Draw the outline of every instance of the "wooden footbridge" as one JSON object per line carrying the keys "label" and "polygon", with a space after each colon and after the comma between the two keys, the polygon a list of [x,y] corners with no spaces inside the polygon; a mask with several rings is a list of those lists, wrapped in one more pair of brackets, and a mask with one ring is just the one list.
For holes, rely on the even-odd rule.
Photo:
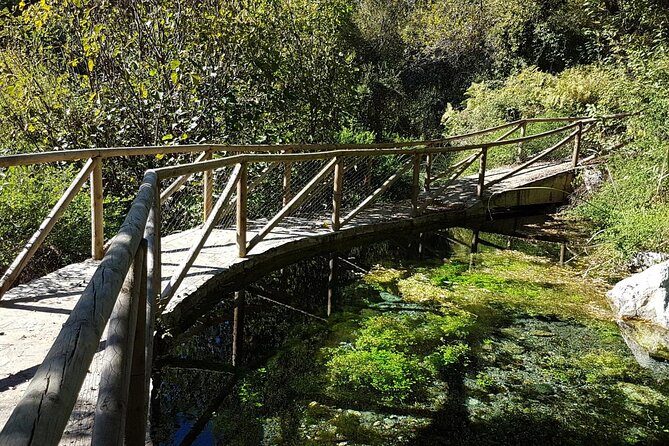
{"label": "wooden footbridge", "polygon": [[[297,260],[397,234],[484,221],[491,211],[527,205],[564,202],[571,189],[571,181],[578,166],[594,156],[584,156],[586,134],[626,115],[599,118],[551,118],[522,120],[469,134],[428,141],[366,145],[233,146],[205,145],[77,150],[0,157],[0,168],[41,163],[84,162],[83,169],[0,280],[0,344],[3,354],[0,364],[0,422],[5,423],[0,436],[1,445],[97,444],[141,444],[145,442],[154,335],[158,322],[161,333],[180,334],[214,306],[225,292],[238,291],[265,274]],[[92,260],[69,266],[27,284],[11,286],[76,194],[89,179],[91,196]],[[120,230],[105,249],[103,234],[103,166],[110,158],[200,153],[193,162],[147,170]],[[513,153],[518,162],[511,167],[488,167],[503,154]],[[187,198],[204,216],[194,225],[193,206],[180,206]],[[529,130],[541,126],[543,130],[533,134]]]}

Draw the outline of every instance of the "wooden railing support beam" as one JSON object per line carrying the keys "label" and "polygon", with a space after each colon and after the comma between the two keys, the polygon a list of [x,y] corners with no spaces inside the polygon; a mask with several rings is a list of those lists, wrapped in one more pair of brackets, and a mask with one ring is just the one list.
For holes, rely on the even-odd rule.
{"label": "wooden railing support beam", "polygon": [[134,342],[128,394],[132,396],[128,402],[127,415],[125,421],[125,444],[130,445],[145,443],[147,424],[150,385],[150,381],[154,322],[152,309],[147,293],[147,243],[146,238],[140,246],[138,251],[142,258],[137,309],[137,314],[134,335]]}
{"label": "wooden railing support beam", "polygon": [[487,161],[487,154],[488,148],[484,146],[481,150],[481,154],[479,160],[480,161],[479,166],[478,178],[477,191],[477,197],[480,198],[483,196],[485,185],[485,173]]}
{"label": "wooden railing support beam", "polygon": [[102,171],[102,157],[97,157],[93,159],[93,169],[90,177],[91,189],[90,187],[91,203],[91,252],[93,260],[101,260],[104,254],[104,222],[103,203],[104,197]]}
{"label": "wooden railing support beam", "polygon": [[332,227],[333,231],[338,231],[341,226],[341,212],[343,189],[344,165],[344,159],[340,157],[337,157],[334,172],[333,202],[332,223]]}
{"label": "wooden railing support beam", "polygon": [[[203,174],[203,221],[206,222],[212,210],[213,204],[213,199],[214,179],[213,170],[206,170]],[[209,150],[204,153],[203,161],[207,161],[212,159],[212,152],[213,151]]]}
{"label": "wooden railing support beam", "polygon": [[[284,162],[283,165],[282,190],[282,206],[286,206],[292,197],[292,189],[291,191],[292,183],[292,162]],[[293,151],[290,149],[286,149],[283,153],[290,153]]]}
{"label": "wooden railing support beam", "polygon": [[[130,377],[135,344],[135,334],[138,323],[138,312],[144,266],[144,250],[141,243],[132,264],[115,305],[109,324],[107,340],[103,360],[103,368],[100,380],[91,444],[98,446],[122,446],[124,442],[129,397]],[[139,324],[143,326],[145,321],[142,319]],[[141,348],[143,357],[143,338]],[[140,399],[144,396],[137,395]]]}
{"label": "wooden railing support beam", "polygon": [[581,142],[583,131],[583,124],[579,121],[577,131],[574,137],[574,147],[572,157],[572,168],[576,168],[578,164]]}
{"label": "wooden railing support beam", "polygon": [[236,218],[236,238],[238,250],[238,256],[244,258],[247,254],[247,187],[247,162],[243,162],[239,164],[239,171],[237,183],[237,195]]}
{"label": "wooden railing support beam", "polygon": [[419,213],[418,201],[420,190],[420,172],[421,166],[422,154],[418,153],[413,155],[413,164],[412,187],[412,196],[411,200],[412,206],[412,217],[417,217]]}

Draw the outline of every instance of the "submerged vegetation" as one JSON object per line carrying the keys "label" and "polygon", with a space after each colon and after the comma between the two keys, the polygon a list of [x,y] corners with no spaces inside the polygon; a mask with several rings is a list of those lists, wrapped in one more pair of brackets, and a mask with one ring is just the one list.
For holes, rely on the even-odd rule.
{"label": "submerged vegetation", "polygon": [[488,251],[476,255],[470,268],[469,258],[452,257],[441,260],[385,262],[342,289],[340,300],[346,304],[326,324],[303,324],[286,332],[289,340],[266,364],[243,375],[213,414],[208,433],[225,439],[225,444],[345,444],[378,445],[428,444],[477,445],[487,444],[660,445],[669,441],[669,375],[641,368],[630,353],[612,317],[604,296],[605,282],[583,282],[579,268],[557,266],[550,259],[511,251]]}

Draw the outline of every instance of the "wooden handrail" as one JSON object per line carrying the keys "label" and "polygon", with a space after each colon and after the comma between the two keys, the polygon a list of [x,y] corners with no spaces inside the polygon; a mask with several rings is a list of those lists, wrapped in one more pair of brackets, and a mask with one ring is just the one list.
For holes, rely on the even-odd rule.
{"label": "wooden handrail", "polygon": [[473,144],[457,146],[439,147],[427,146],[423,144],[409,149],[396,145],[391,148],[375,148],[348,150],[337,150],[307,153],[292,153],[248,154],[238,155],[207,161],[166,167],[155,169],[161,180],[178,176],[191,174],[211,169],[215,170],[241,162],[253,163],[260,162],[293,162],[332,159],[336,157],[351,157],[374,156],[408,154],[451,153],[480,149],[484,146],[488,148],[516,144],[523,142],[535,140],[566,131],[577,126],[579,124],[571,124],[566,126],[521,138],[501,140],[478,144]]}
{"label": "wooden handrail", "polygon": [[142,185],[118,234],[113,240],[110,247],[46,356],[36,372],[20,402],[14,409],[0,434],[0,446],[21,446],[26,445],[45,446],[58,444],[77,399],[78,394],[97,348],[104,329],[109,319],[122,286],[143,237],[144,231],[153,201],[156,196],[157,175],[151,171],[145,174]]}
{"label": "wooden handrail", "polygon": [[103,158],[141,156],[153,156],[161,154],[181,154],[206,151],[219,152],[279,152],[287,150],[322,151],[341,150],[349,149],[354,150],[369,148],[399,148],[436,145],[490,133],[523,123],[556,122],[590,122],[628,117],[639,113],[623,113],[594,118],[586,117],[526,118],[486,129],[459,135],[451,136],[439,139],[397,143],[357,144],[302,144],[248,145],[199,144],[179,145],[101,148],[91,149],[83,149],[24,154],[7,155],[0,157],[0,167],[78,160],[99,157]]}

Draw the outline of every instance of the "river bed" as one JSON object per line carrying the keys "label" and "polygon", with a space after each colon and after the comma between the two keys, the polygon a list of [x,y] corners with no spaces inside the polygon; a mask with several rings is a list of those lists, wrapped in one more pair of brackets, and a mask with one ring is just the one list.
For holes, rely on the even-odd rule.
{"label": "river bed", "polygon": [[[227,298],[162,359],[160,373],[154,377],[160,391],[155,404],[154,435],[162,444],[448,445],[578,445],[669,444],[669,380],[664,368],[641,368],[626,345],[605,298],[608,282],[584,276],[577,264],[559,265],[560,246],[482,235],[489,245],[510,245],[518,250],[482,247],[473,257],[466,249],[453,247],[452,240],[471,240],[471,232],[455,230],[391,241],[338,254],[334,278],[330,271],[331,258],[315,258],[279,271],[247,290],[244,306],[235,308],[234,299]],[[235,320],[243,322],[243,335],[234,340]],[[230,368],[234,350],[236,368]]]}

